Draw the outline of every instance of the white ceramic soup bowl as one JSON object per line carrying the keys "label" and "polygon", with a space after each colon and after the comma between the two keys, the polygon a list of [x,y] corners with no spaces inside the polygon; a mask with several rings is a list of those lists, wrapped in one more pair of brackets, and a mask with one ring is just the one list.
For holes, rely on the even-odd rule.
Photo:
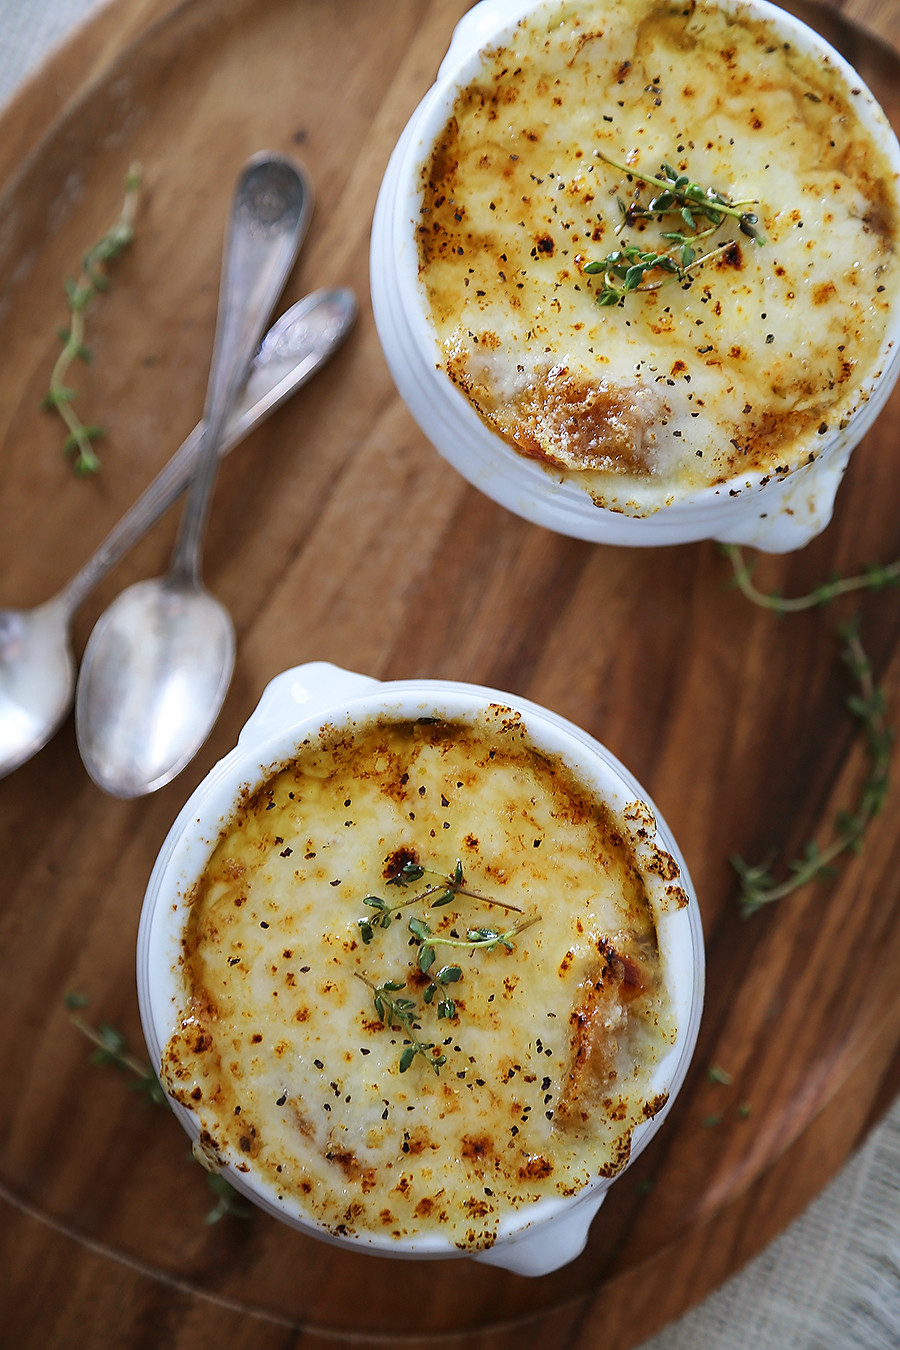
{"label": "white ceramic soup bowl", "polygon": [[[371,238],[371,292],[377,328],[392,376],[407,406],[432,444],[464,478],[498,503],[534,523],[577,538],[616,545],[666,545],[710,539],[780,552],[801,547],[823,530],[831,518],[835,496],[851,453],[880,413],[900,373],[900,301],[893,307],[874,373],[860,381],[851,413],[830,425],[826,435],[805,431],[790,449],[791,472],[750,472],[679,498],[649,514],[634,516],[596,505],[584,489],[515,452],[482,418],[446,372],[420,274],[415,228],[421,219],[421,173],[459,95],[477,76],[484,54],[508,41],[522,17],[544,8],[548,0],[479,0],[458,24],[436,79],[407,124],[389,161],[375,210]],[[890,193],[896,197],[900,171],[900,147],[879,105],[852,68],[826,41],[801,22],[765,0],[728,0],[726,8],[773,21],[783,41],[841,72],[853,90],[855,108],[891,167]],[[809,311],[809,325],[816,325],[815,311]]]}
{"label": "white ceramic soup bowl", "polygon": [[[601,745],[566,720],[527,701],[477,686],[433,680],[380,682],[321,662],[289,669],[271,682],[232,750],[201,783],[173,824],[150,877],[141,917],[137,949],[137,980],[142,1023],[152,1062],[157,1069],[182,1007],[179,961],[190,895],[223,829],[248,791],[267,780],[274,769],[291,761],[303,740],[324,726],[352,727],[373,718],[450,718],[466,721],[494,704],[523,718],[529,739],[540,750],[561,756],[582,783],[595,790],[614,811],[641,801],[653,812],[658,833],[646,843],[653,856],[661,848],[677,865],[687,905],[666,904],[661,888],[651,906],[677,1033],[653,1069],[649,1092],[667,1101],[657,1115],[638,1124],[632,1136],[632,1160],[659,1129],[686,1074],[698,1032],[704,989],[704,957],[700,916],[687,869],[668,828],[628,771]],[[612,1181],[599,1176],[570,1198],[544,1197],[505,1218],[493,1246],[473,1254],[475,1259],[537,1276],[567,1263],[583,1249],[591,1222]],[[399,1240],[381,1232],[337,1237],[304,1213],[289,1212],[264,1178],[225,1162],[221,1170],[239,1191],[269,1213],[307,1234],[350,1247],[396,1257],[449,1257],[463,1254],[441,1233]],[[200,1132],[196,1114],[176,1101],[170,1102],[185,1129],[195,1142]]]}

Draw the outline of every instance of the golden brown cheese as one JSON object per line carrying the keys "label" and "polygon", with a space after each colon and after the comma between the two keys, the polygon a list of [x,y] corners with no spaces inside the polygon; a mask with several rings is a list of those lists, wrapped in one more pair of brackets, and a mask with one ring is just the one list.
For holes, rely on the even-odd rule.
{"label": "golden brown cheese", "polygon": [[503,1216],[543,1196],[569,1196],[597,1175],[612,1176],[627,1162],[634,1127],[664,1105],[649,1087],[650,1072],[676,1036],[649,890],[655,885],[664,904],[686,904],[672,857],[646,843],[654,822],[641,802],[619,819],[575,780],[563,762],[535,750],[518,715],[493,704],[472,723],[376,721],[308,742],[245,803],[225,829],[191,898],[180,963],[181,1020],[163,1054],[162,1073],[173,1096],[198,1115],[203,1154],[215,1164],[227,1158],[293,1213],[310,1217],[335,1233],[401,1237],[438,1233],[464,1250],[489,1246]]}
{"label": "golden brown cheese", "polygon": [[[897,302],[897,176],[857,114],[860,89],[852,89],[834,66],[801,54],[768,24],[724,5],[665,0],[586,0],[537,8],[503,48],[487,53],[477,78],[463,90],[423,169],[418,236],[420,275],[447,371],[487,424],[520,453],[587,489],[598,503],[637,516],[742,473],[782,474],[816,456],[822,438],[842,425],[866,396],[861,387],[879,373],[888,311]],[[621,225],[638,184],[600,156],[652,176],[665,164],[736,201],[755,200],[762,247],[731,221],[695,252],[731,245],[686,277],[598,308],[602,277],[584,270],[627,244],[658,253],[672,246],[662,233],[689,228],[678,216]],[[657,270],[644,285],[666,279]]]}

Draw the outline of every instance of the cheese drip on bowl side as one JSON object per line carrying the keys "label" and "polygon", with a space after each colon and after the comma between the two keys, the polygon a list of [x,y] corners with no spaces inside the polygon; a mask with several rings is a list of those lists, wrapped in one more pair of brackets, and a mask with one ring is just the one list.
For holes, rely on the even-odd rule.
{"label": "cheese drip on bowl side", "polygon": [[[898,290],[896,174],[858,106],[864,97],[834,64],[787,42],[774,25],[736,6],[649,0],[588,0],[580,5],[538,5],[502,47],[484,52],[476,76],[457,93],[450,116],[423,163],[417,226],[420,282],[444,369],[492,430],[555,477],[584,488],[598,505],[639,517],[744,474],[779,477],[816,458],[820,448],[864,405],[885,361],[887,320]],[[636,291],[614,306],[597,305],[603,278],[584,269],[628,245],[656,253],[674,247],[664,233],[692,231],[678,214],[626,222],[623,213],[637,193],[645,206],[654,194],[607,160],[654,177],[663,163],[757,214],[761,247],[729,218],[695,253],[728,245],[707,262],[655,289]],[[643,284],[666,280],[657,270]]]}
{"label": "cheese drip on bowl side", "polygon": [[[657,942],[656,913],[687,904],[675,861],[653,843],[654,821],[643,802],[614,815],[558,758],[536,749],[519,714],[492,704],[470,722],[372,720],[317,734],[245,801],[226,826],[189,900],[178,971],[182,995],[178,1024],[162,1054],[162,1077],[172,1096],[197,1116],[200,1154],[214,1167],[228,1162],[285,1211],[336,1235],[395,1240],[434,1235],[467,1252],[491,1247],[505,1218],[544,1197],[570,1197],[596,1177],[613,1177],[628,1161],[634,1128],[657,1114],[667,1099],[651,1086],[653,1070],[677,1038],[667,975]],[[416,865],[427,869],[422,877],[399,885]],[[405,999],[414,1010],[408,1019],[393,1012]]]}

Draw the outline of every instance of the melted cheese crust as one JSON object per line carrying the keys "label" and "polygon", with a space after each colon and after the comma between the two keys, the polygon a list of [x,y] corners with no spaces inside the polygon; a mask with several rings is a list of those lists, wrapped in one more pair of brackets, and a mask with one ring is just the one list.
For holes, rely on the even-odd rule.
{"label": "melted cheese crust", "polygon": [[[308,742],[248,800],[225,829],[190,900],[180,965],[182,1016],[163,1054],[162,1073],[172,1095],[198,1116],[203,1154],[215,1167],[227,1159],[289,1212],[310,1217],[335,1233],[397,1238],[438,1233],[465,1251],[491,1245],[503,1216],[544,1196],[571,1195],[597,1175],[614,1175],[627,1162],[633,1128],[664,1105],[648,1086],[651,1069],[676,1038],[667,983],[657,944],[653,904],[686,904],[673,858],[651,845],[653,821],[640,802],[621,821],[577,783],[564,764],[535,750],[518,715],[493,704],[472,723],[374,722]],[[439,1017],[409,919],[427,921],[435,938],[466,938],[472,928],[524,929],[496,949],[436,945],[435,971],[455,962],[462,975],[443,990],[455,1001],[452,1015]],[[418,895],[441,878],[430,874],[406,888],[388,883],[409,859],[452,876],[460,859],[467,889],[443,905]],[[414,1035],[428,1049],[400,1070],[411,1029],[376,1012],[374,990],[389,981],[416,1006]],[[403,906],[383,928],[365,897]],[[366,942],[359,919],[374,922]]]}
{"label": "melted cheese crust", "polygon": [[[880,370],[888,311],[897,300],[897,177],[856,112],[860,96],[833,65],[802,55],[769,25],[734,7],[670,0],[582,0],[539,7],[504,47],[487,53],[476,79],[462,91],[422,171],[421,215],[417,227],[421,279],[447,371],[487,424],[520,453],[589,491],[597,503],[638,516],[743,473],[782,474],[816,456],[823,437],[846,423]],[[600,280],[583,269],[626,243],[662,252],[661,231],[688,228],[676,217],[617,230],[635,182],[598,157],[598,152],[652,176],[663,162],[736,200],[752,200],[766,241],[760,248],[732,222],[697,252],[731,239],[734,246],[690,276],[609,308],[596,306]]]}

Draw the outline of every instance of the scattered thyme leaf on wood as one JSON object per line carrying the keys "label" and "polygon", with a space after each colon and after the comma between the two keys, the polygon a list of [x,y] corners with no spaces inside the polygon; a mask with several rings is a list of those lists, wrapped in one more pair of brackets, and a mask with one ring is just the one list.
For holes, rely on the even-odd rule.
{"label": "scattered thyme leaf on wood", "polygon": [[[766,241],[758,228],[758,216],[750,209],[756,201],[732,199],[726,194],[691,181],[689,176],[663,161],[657,175],[647,175],[596,150],[598,157],[634,182],[634,191],[629,203],[617,198],[621,219],[615,233],[654,221],[660,225],[674,215],[679,228],[660,232],[661,249],[625,244],[607,254],[604,259],[587,263],[582,270],[586,275],[603,277],[596,295],[598,305],[605,307],[620,305],[632,293],[654,291],[671,282],[689,283],[693,272],[737,245],[731,238],[706,249],[705,241],[713,239],[730,219],[736,222],[740,232],[761,246]],[[646,198],[647,188],[653,194]]]}
{"label": "scattered thyme leaf on wood", "polygon": [[66,279],[65,286],[70,312],[69,326],[58,334],[63,345],[52,370],[48,391],[42,401],[42,406],[56,411],[64,422],[67,432],[63,448],[64,454],[72,456],[74,472],[83,476],[98,472],[101,466],[93,444],[105,434],[101,426],[84,424],[72,406],[76,392],[65,382],[69,369],[75,358],[89,363],[91,355],[85,341],[85,311],[97,294],[109,288],[108,264],[118,257],[131,241],[141,179],[141,167],[135,163],[129,169],[125,183],[125,194],[119,217],[99,241],[84,254],[80,273],[76,280]]}

